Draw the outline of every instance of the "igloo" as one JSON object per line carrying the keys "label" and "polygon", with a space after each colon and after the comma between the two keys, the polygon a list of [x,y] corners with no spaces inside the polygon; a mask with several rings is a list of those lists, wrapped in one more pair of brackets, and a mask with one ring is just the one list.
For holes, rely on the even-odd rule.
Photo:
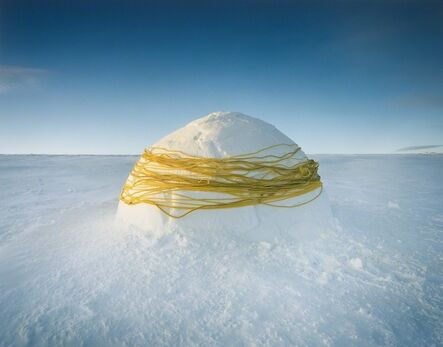
{"label": "igloo", "polygon": [[[305,201],[311,201],[301,206],[290,208],[283,208],[259,204],[250,206],[223,209],[197,210],[179,219],[168,216],[156,206],[145,203],[130,205],[120,200],[117,212],[117,219],[118,223],[145,231],[158,236],[178,228],[184,231],[188,230],[210,232],[227,232],[238,233],[245,237],[261,240],[270,240],[282,234],[291,235],[298,238],[315,235],[326,229],[332,220],[329,202],[325,192],[319,188],[303,196],[287,199],[283,203],[289,206]],[[266,148],[281,144],[297,145],[289,138],[270,124],[256,118],[235,112],[214,112],[192,122],[168,135],[156,143],[151,147],[159,147],[183,152],[193,156],[216,158],[230,157],[254,152]],[[292,159],[301,163],[309,159],[300,149]],[[281,155],[285,149],[278,146],[270,149],[270,155]],[[127,181],[132,179],[130,174]]]}

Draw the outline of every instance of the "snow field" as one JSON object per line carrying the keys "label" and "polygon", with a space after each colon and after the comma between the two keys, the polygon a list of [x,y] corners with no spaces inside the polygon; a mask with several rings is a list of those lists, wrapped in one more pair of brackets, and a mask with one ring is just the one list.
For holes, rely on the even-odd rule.
{"label": "snow field", "polygon": [[0,156],[0,346],[74,346],[191,345],[222,346],[228,345],[299,346],[438,346],[443,343],[442,280],[443,184],[443,158],[436,156],[314,156],[320,163],[320,171],[331,201],[335,224],[313,238],[299,238],[295,235],[277,234],[273,240],[255,241],[234,232],[223,233],[176,229],[159,239],[139,230],[120,228],[114,221],[119,189],[137,157],[61,156]]}

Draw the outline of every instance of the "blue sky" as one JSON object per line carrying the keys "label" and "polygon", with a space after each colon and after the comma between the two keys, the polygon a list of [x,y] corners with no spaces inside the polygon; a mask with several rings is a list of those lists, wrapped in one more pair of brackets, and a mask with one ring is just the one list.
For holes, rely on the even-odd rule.
{"label": "blue sky", "polygon": [[310,153],[386,153],[402,147],[443,143],[443,1],[364,1],[340,2],[230,1],[37,1],[3,0],[0,4],[0,153],[49,153],[138,154],[147,146],[173,130],[209,112],[222,110],[243,112],[274,124]]}

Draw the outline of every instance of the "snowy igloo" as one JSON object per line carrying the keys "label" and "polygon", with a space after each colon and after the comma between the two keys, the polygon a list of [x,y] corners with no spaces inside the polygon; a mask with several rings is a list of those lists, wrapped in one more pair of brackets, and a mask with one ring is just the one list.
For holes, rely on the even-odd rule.
{"label": "snowy igloo", "polygon": [[[288,206],[315,198],[314,200],[304,205],[292,208],[282,208],[259,204],[257,205],[225,209],[197,210],[179,219],[173,218],[164,213],[156,206],[146,203],[129,205],[120,200],[117,212],[117,221],[122,225],[130,226],[160,236],[175,229],[211,232],[228,232],[239,233],[244,237],[259,240],[271,240],[281,234],[290,235],[300,238],[310,235],[314,235],[328,227],[331,220],[331,212],[328,200],[324,191],[316,198],[320,190],[315,190],[303,196],[289,199],[281,202]],[[278,130],[272,125],[261,120],[236,112],[214,112],[196,120],[168,135],[156,143],[151,147],[161,147],[173,150],[177,150],[193,156],[219,158],[228,157],[250,153],[275,145],[284,144],[289,144],[297,146],[291,139]],[[303,162],[309,160],[301,149],[292,160]],[[281,155],[284,148],[276,147],[266,154]],[[132,180],[130,174],[127,181]]]}

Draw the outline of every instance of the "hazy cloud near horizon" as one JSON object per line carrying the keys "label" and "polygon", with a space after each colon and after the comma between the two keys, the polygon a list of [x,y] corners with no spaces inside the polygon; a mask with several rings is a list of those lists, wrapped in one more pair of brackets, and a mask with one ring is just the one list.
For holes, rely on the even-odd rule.
{"label": "hazy cloud near horizon", "polygon": [[0,93],[3,94],[9,92],[13,90],[39,86],[40,81],[49,74],[48,70],[36,68],[31,68],[19,66],[0,65]]}

